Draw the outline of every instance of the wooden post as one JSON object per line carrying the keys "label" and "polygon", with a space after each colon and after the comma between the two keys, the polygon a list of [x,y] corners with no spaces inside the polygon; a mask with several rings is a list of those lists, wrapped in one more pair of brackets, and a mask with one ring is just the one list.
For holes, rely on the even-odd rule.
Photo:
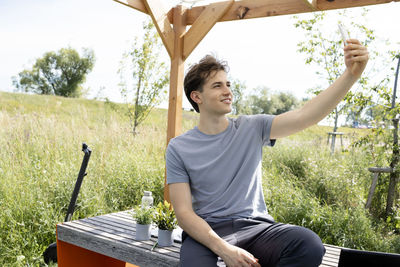
{"label": "wooden post", "polygon": [[[171,138],[181,134],[182,114],[182,99],[183,87],[184,69],[183,46],[183,35],[186,31],[185,16],[184,8],[182,6],[178,6],[173,9],[173,22],[174,36],[174,49],[173,56],[171,59],[170,82],[169,100],[167,134],[167,146]],[[166,183],[166,174],[165,176],[164,199],[170,202],[168,185]]]}
{"label": "wooden post", "polygon": [[373,179],[369,192],[367,201],[365,207],[367,209],[369,209],[372,202],[372,198],[375,190],[376,188],[377,183],[379,176],[379,172],[375,172],[374,174],[373,172]]}
{"label": "wooden post", "polygon": [[369,209],[372,202],[372,199],[380,173],[393,173],[394,169],[390,167],[371,167],[367,169],[372,173],[373,173],[373,179],[369,192],[367,201],[365,207],[367,209]]}

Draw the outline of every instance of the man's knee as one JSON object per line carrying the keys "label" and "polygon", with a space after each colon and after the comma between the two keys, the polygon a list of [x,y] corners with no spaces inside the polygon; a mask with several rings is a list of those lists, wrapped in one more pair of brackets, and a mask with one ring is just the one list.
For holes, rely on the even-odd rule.
{"label": "man's knee", "polygon": [[298,265],[292,265],[294,266],[319,266],[325,253],[325,248],[319,236],[312,231],[308,229],[303,227],[295,226],[292,234],[294,235],[294,242],[293,255],[296,259],[297,257]]}

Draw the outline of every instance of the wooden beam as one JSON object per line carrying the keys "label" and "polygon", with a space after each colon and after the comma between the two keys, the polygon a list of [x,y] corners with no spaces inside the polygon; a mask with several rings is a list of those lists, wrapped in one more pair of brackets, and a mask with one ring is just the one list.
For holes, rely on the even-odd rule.
{"label": "wooden beam", "polygon": [[220,19],[232,5],[234,2],[234,0],[230,0],[230,1],[212,4],[208,5],[202,12],[184,36],[184,44],[183,57],[186,58],[189,56],[194,49],[212,28]]}
{"label": "wooden beam", "polygon": [[[183,35],[186,31],[185,16],[185,8],[178,6],[173,9],[174,21],[173,28],[175,32],[173,57],[171,57],[170,85],[169,98],[167,133],[167,144],[169,143],[170,139],[181,134],[182,128],[182,101],[183,89],[184,69],[183,46]],[[166,176],[165,176],[164,199],[169,202],[169,189],[166,183]]]}
{"label": "wooden beam", "polygon": [[139,11],[144,13],[149,14],[149,13],[146,8],[142,0],[112,0],[116,2],[132,8]]}
{"label": "wooden beam", "polygon": [[[236,1],[232,8],[227,12],[226,16],[222,17],[219,21],[227,21],[241,19],[258,18],[262,17],[294,14],[322,10],[328,10],[344,8],[357,7],[395,2],[400,2],[400,0],[331,0],[333,1],[325,0],[296,0],[298,1],[291,0],[242,0],[240,1]],[[143,0],[112,0],[114,1],[144,13],[149,14]],[[187,19],[186,24],[191,26],[208,6],[198,6],[187,10]],[[263,15],[260,11],[247,14],[251,7],[254,8],[260,7],[264,9],[268,6],[278,5],[279,3],[283,7],[277,9],[275,8]],[[287,9],[283,6],[292,6],[297,1],[303,3],[297,3],[302,8],[297,10]],[[173,23],[173,9],[168,11],[167,16],[171,24]],[[218,2],[217,4],[227,3],[225,2]]]}
{"label": "wooden beam", "polygon": [[303,0],[308,6],[309,4],[310,9],[312,9],[314,11],[318,11],[317,8],[316,0]]}
{"label": "wooden beam", "polygon": [[[345,8],[381,4],[392,2],[399,2],[400,0],[336,0],[331,1],[325,0],[248,0],[234,1],[236,2],[232,6],[219,21],[230,21],[244,19],[258,18],[272,16],[306,13],[318,10],[327,10]],[[197,6],[187,10],[187,16],[186,25],[192,25],[201,14],[208,6]],[[172,15],[169,13],[169,18],[172,23],[173,20]]]}
{"label": "wooden beam", "polygon": [[[308,1],[302,0],[242,0],[240,1],[235,1],[231,7],[226,13],[219,21],[230,21],[244,19],[256,18],[272,16],[291,14],[308,12],[315,11]],[[187,25],[192,25],[205,9],[208,6],[198,6],[191,9],[187,11]]]}
{"label": "wooden beam", "polygon": [[174,44],[174,31],[172,28],[167,16],[168,11],[166,11],[162,4],[160,0],[143,0],[144,4],[146,8],[149,12],[160,36],[162,40],[164,45],[166,48],[170,58],[173,58]]}
{"label": "wooden beam", "polygon": [[393,2],[399,2],[400,0],[348,0],[336,0],[332,1],[324,0],[314,0],[315,3],[316,1],[316,5],[317,9],[322,10],[327,10],[338,9],[354,7],[366,6],[370,5],[383,4]]}

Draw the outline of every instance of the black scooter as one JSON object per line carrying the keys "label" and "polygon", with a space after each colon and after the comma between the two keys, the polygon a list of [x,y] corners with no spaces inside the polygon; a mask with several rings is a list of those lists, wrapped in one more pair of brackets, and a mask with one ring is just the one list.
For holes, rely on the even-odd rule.
{"label": "black scooter", "polygon": [[[87,143],[83,143],[82,146],[82,151],[85,153],[81,166],[72,196],[70,202],[64,222],[66,222],[70,221],[74,211],[76,204],[76,202],[79,192],[84,176],[86,176],[87,175],[86,170],[91,153],[91,152],[90,148],[85,144]],[[44,252],[43,255],[45,263],[48,264],[52,261],[55,263],[57,262],[57,242],[50,244]]]}

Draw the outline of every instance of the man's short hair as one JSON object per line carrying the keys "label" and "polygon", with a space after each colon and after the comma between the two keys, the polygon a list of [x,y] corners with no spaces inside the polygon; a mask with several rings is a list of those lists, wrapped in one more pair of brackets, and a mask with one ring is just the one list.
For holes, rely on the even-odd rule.
{"label": "man's short hair", "polygon": [[184,79],[184,88],[186,96],[188,100],[196,111],[199,113],[199,108],[197,104],[191,99],[190,95],[192,91],[197,91],[202,92],[204,84],[211,74],[212,72],[217,71],[224,70],[222,71],[229,72],[229,68],[226,61],[222,61],[218,59],[211,55],[207,55],[201,59],[198,63],[191,66],[189,70]]}

